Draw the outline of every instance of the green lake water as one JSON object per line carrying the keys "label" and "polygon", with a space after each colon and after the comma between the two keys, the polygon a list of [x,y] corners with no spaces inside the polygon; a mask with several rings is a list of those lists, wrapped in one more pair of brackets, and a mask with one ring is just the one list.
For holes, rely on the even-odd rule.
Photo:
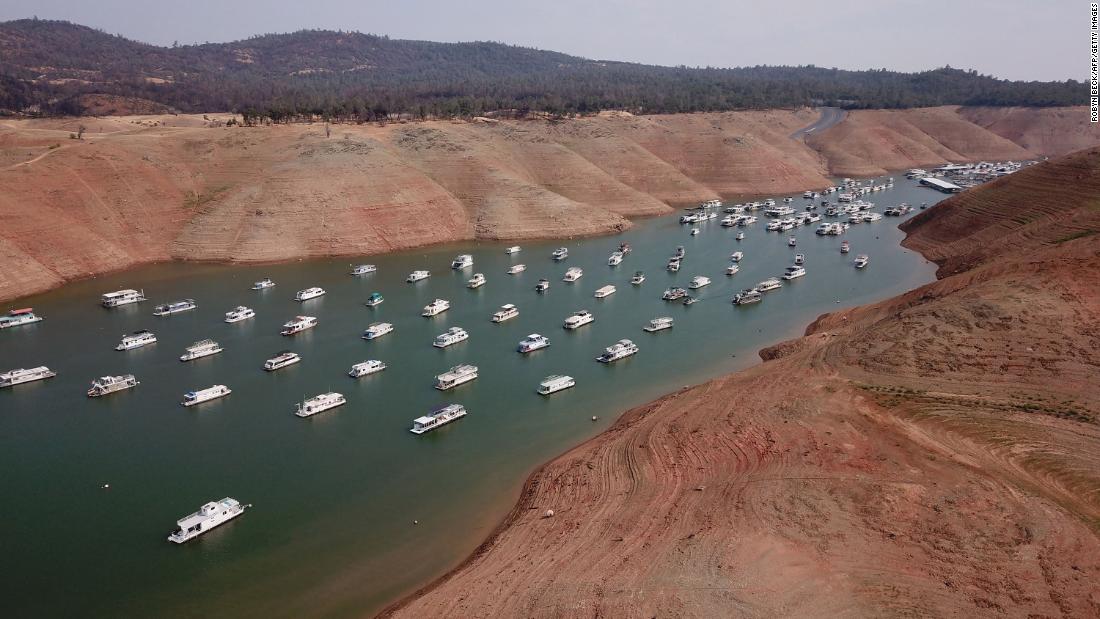
{"label": "green lake water", "polygon": [[[509,510],[532,468],[605,429],[624,411],[668,392],[757,363],[758,348],[797,335],[819,314],[892,296],[934,279],[934,265],[899,245],[898,217],[854,226],[842,237],[815,236],[816,223],[789,233],[764,232],[765,216],[741,240],[713,219],[694,237],[672,217],[644,220],[620,236],[524,244],[520,254],[504,255],[505,244],[460,244],[354,260],[317,260],[259,267],[183,264],[155,265],[79,282],[16,303],[35,308],[45,321],[0,332],[0,370],[48,364],[58,377],[0,391],[0,485],[5,503],[0,548],[0,608],[7,617],[189,617],[215,613],[249,617],[362,616],[425,583],[466,557]],[[255,506],[238,519],[181,547],[165,541],[176,520],[225,495]],[[764,303],[740,308],[729,303],[733,292],[783,272],[796,252],[805,253],[808,275],[766,295]],[[422,437],[408,432],[413,419],[449,401],[466,405],[469,416]],[[899,178],[897,188],[866,196],[879,207],[937,201],[943,196]],[[348,396],[349,404],[306,420],[292,415],[295,401],[332,389]],[[91,400],[83,393],[95,376],[133,372],[142,383],[131,391]],[[461,362],[479,365],[481,378],[445,394],[432,388],[434,376]],[[690,308],[660,300],[664,288],[686,284],[696,274],[713,279]],[[98,306],[101,293],[127,287],[143,288],[150,301],[111,310]],[[218,383],[234,389],[229,397],[190,408],[178,405],[184,392]],[[593,358],[622,337],[640,345],[638,355],[607,367]],[[204,337],[220,341],[226,352],[188,363],[177,360],[185,346]],[[113,350],[123,333],[152,329],[160,342],[132,352]],[[541,378],[569,373],[578,387],[546,398],[533,393]],[[319,317],[319,327],[292,338],[279,336],[280,325],[299,313]],[[302,354],[303,363],[272,373],[261,371],[262,361],[287,348]],[[194,297],[198,310],[168,317],[152,317],[154,304]],[[466,328],[471,339],[443,350],[431,347],[432,338],[452,325]],[[519,340],[534,331],[551,337],[552,346],[526,356],[514,351]],[[369,359],[386,361],[387,371],[356,380],[345,375],[351,364]],[[595,324],[564,332],[561,322],[578,308],[595,312]],[[244,323],[225,324],[222,315],[237,304],[254,308],[258,316]],[[396,332],[371,342],[359,338],[368,323],[392,322]],[[436,297],[451,300],[451,310],[433,318],[421,317],[420,308]],[[651,317],[674,316],[675,328],[654,335],[640,329]],[[489,316],[505,302],[519,306],[519,318],[493,325]],[[303,304],[292,300],[295,290],[323,286],[329,294]],[[688,251],[680,272],[668,273],[664,264],[678,244]],[[608,267],[607,257],[624,240],[634,247],[621,266]],[[457,253],[472,253],[475,266],[458,273],[448,267]],[[744,251],[740,274],[724,275],[731,251]],[[378,264],[377,274],[348,276],[349,263]],[[561,275],[572,265],[585,269],[581,281],[565,285]],[[484,272],[489,282],[477,291],[464,287],[473,272]],[[427,268],[433,276],[416,284],[404,283],[408,272]],[[267,275],[278,283],[272,290],[251,291],[250,284]],[[374,309],[362,305],[372,290],[384,293],[386,302]],[[568,245],[570,259],[555,264],[549,254],[558,245]],[[870,267],[857,271],[850,263],[859,252],[871,255]],[[541,296],[532,290],[540,276],[551,280],[551,289]],[[618,293],[598,301],[592,292],[609,283]],[[628,284],[636,269],[648,274],[642,287]],[[505,274],[514,262],[528,265],[522,275]],[[849,255],[838,253],[842,239],[853,244]]]}

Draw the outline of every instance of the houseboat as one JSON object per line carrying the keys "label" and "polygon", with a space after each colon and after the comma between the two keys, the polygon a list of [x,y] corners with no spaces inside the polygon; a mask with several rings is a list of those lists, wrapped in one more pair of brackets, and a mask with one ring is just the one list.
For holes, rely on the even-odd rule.
{"label": "houseboat", "polygon": [[0,388],[13,386],[19,384],[41,380],[54,377],[57,373],[44,366],[40,366],[29,369],[14,369],[4,373],[0,373]]}
{"label": "houseboat", "polygon": [[290,336],[315,327],[318,323],[318,318],[309,316],[298,316],[284,324],[280,334],[286,336]]}
{"label": "houseboat", "polygon": [[542,395],[546,396],[575,386],[576,383],[574,377],[563,375],[550,375],[540,382],[536,392]]}
{"label": "houseboat", "polygon": [[415,434],[423,434],[463,417],[467,414],[465,407],[459,404],[449,404],[432,410],[428,415],[416,418],[410,431]]}
{"label": "houseboat", "polygon": [[297,354],[288,350],[283,350],[274,357],[266,360],[263,366],[264,371],[274,371],[301,362],[301,357]]}
{"label": "houseboat", "polygon": [[500,323],[519,316],[519,309],[513,304],[505,304],[496,312],[491,316],[491,321],[495,323]]}
{"label": "houseboat", "polygon": [[468,333],[460,327],[450,327],[447,331],[435,337],[432,345],[437,348],[445,348],[454,344],[467,340],[469,337]]}
{"label": "houseboat", "polygon": [[409,274],[406,280],[408,284],[409,283],[414,283],[430,277],[430,272],[426,270],[416,270]]}
{"label": "houseboat", "polygon": [[158,342],[156,336],[151,332],[147,330],[140,330],[130,334],[122,336],[120,343],[116,346],[116,350],[121,351],[135,349]]}
{"label": "houseboat", "polygon": [[643,330],[650,332],[656,332],[672,328],[673,326],[673,318],[669,317],[660,317],[650,320],[647,326],[643,327]]}
{"label": "houseboat", "polygon": [[311,288],[304,289],[297,292],[294,298],[297,301],[302,302],[322,296],[326,294],[326,292],[323,288],[317,287],[309,287]]}
{"label": "houseboat", "polygon": [[101,296],[101,304],[105,307],[112,308],[134,303],[142,302],[146,300],[143,290],[124,289],[118,291],[106,293]]}
{"label": "houseboat", "polygon": [[181,403],[184,407],[189,407],[226,396],[233,392],[226,385],[215,385],[208,388],[186,393]]}
{"label": "houseboat", "polygon": [[377,360],[368,360],[363,362],[352,365],[348,373],[349,377],[357,378],[383,371],[388,367],[384,362]]}
{"label": "houseboat", "polygon": [[637,353],[639,349],[630,339],[622,339],[611,346],[607,347],[601,355],[595,359],[602,363],[611,363],[616,361],[633,355]]}
{"label": "houseboat", "polygon": [[594,296],[596,298],[603,298],[607,297],[616,292],[616,287],[612,285],[605,285],[595,291]]}
{"label": "houseboat", "polygon": [[460,365],[451,368],[446,372],[437,376],[434,386],[437,389],[443,391],[451,389],[478,378],[478,370],[477,366],[469,365]]}
{"label": "houseboat", "polygon": [[524,354],[550,346],[550,341],[548,337],[535,333],[529,335],[521,341],[517,347],[517,351]]}
{"label": "houseboat", "polygon": [[594,322],[594,315],[590,312],[586,310],[580,310],[567,317],[563,324],[563,328],[569,330],[573,330],[590,323]]}
{"label": "houseboat", "polygon": [[227,497],[218,501],[206,503],[197,512],[177,521],[177,528],[169,535],[168,540],[174,543],[181,544],[197,537],[241,515],[248,506],[242,505],[235,499]]}
{"label": "houseboat", "polygon": [[344,405],[347,399],[342,394],[335,392],[330,392],[317,395],[296,404],[295,415],[304,418]]}
{"label": "houseboat", "polygon": [[128,375],[108,376],[101,377],[93,381],[87,392],[88,397],[99,397],[136,387],[139,383],[133,374],[126,374]]}
{"label": "houseboat", "polygon": [[437,315],[449,309],[450,305],[449,301],[441,299],[436,299],[424,307],[422,311],[422,316],[429,317]]}
{"label": "houseboat", "polygon": [[178,301],[171,302],[164,304],[158,305],[154,308],[153,315],[158,316],[164,316],[196,309],[197,305],[193,299],[185,299]]}
{"label": "houseboat", "polygon": [[180,356],[180,361],[183,362],[189,361],[223,352],[223,348],[215,341],[211,339],[196,341],[196,342],[186,348],[184,354]]}
{"label": "houseboat", "polygon": [[454,258],[451,264],[451,268],[455,270],[459,270],[471,267],[474,263],[472,255],[468,254],[460,254]]}
{"label": "houseboat", "polygon": [[4,316],[0,316],[0,329],[4,329],[38,322],[43,319],[34,313],[33,308],[24,308],[20,309],[14,309]]}
{"label": "houseboat", "polygon": [[381,322],[377,322],[369,325],[362,336],[362,339],[371,340],[379,338],[389,333],[393,332],[394,328],[391,323]]}

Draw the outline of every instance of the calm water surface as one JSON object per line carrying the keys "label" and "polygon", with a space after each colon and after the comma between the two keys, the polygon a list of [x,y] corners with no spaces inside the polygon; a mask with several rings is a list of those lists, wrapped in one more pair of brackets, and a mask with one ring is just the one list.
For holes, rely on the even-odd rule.
{"label": "calm water surface", "polygon": [[[815,237],[814,225],[796,230],[798,248],[787,247],[787,233],[766,233],[763,216],[740,243],[714,219],[695,238],[672,217],[644,221],[620,236],[568,242],[570,259],[554,264],[548,254],[562,242],[525,243],[521,253],[508,257],[500,244],[464,244],[370,258],[380,272],[360,278],[348,276],[348,259],[256,267],[167,264],[84,281],[21,302],[46,317],[40,324],[0,332],[0,369],[49,365],[59,377],[0,391],[0,483],[5,503],[0,546],[0,604],[5,616],[183,617],[221,611],[249,617],[358,616],[377,608],[457,563],[478,544],[512,505],[522,481],[533,467],[608,427],[619,413],[684,385],[697,383],[756,362],[758,348],[799,333],[822,312],[882,299],[934,279],[934,266],[901,247],[896,217],[854,226],[844,237]],[[164,540],[177,519],[224,495],[255,505],[243,517],[181,547]],[[797,251],[806,254],[808,275],[766,295],[764,303],[739,309],[729,303],[732,293],[783,271]],[[421,437],[408,432],[412,419],[448,401],[463,403],[471,413],[464,419]],[[295,401],[330,389],[345,393],[350,404],[308,420],[292,415]],[[130,391],[95,400],[83,395],[90,380],[103,374],[135,373],[142,384]],[[879,206],[937,201],[941,195],[899,178],[896,189],[869,196]],[[461,362],[479,365],[481,378],[446,394],[432,388],[434,376]],[[685,284],[696,274],[713,279],[690,308],[659,300],[665,287]],[[143,288],[150,301],[109,311],[97,305],[100,293],[127,287]],[[593,361],[602,349],[623,337],[639,343],[641,353],[609,367]],[[183,393],[217,383],[234,389],[229,397],[190,408],[178,405]],[[185,346],[204,337],[218,340],[226,352],[190,363],[177,361]],[[573,375],[578,387],[544,399],[533,392],[541,378],[557,373]],[[156,332],[159,343],[126,353],[112,350],[123,334],[145,328]],[[280,325],[298,313],[320,317],[319,327],[291,339],[279,336]],[[260,370],[264,360],[286,347],[301,354],[304,362],[271,374]],[[197,311],[154,318],[152,305],[186,297],[197,299]],[[471,339],[443,350],[432,348],[431,339],[451,325],[468,329]],[[524,356],[514,352],[517,342],[534,331],[551,337],[552,347]],[[350,365],[368,359],[383,359],[390,369],[358,380],[345,376]],[[594,311],[596,323],[569,333],[560,324],[578,308]],[[369,343],[358,336],[374,321],[393,322],[396,332]],[[240,304],[256,309],[255,320],[223,324],[223,313]],[[419,316],[422,307],[436,297],[451,300],[452,310],[431,319]],[[488,317],[505,302],[519,305],[520,318],[494,325]],[[655,335],[640,330],[650,318],[674,316],[675,328]],[[667,273],[664,262],[678,244],[688,251],[680,273]],[[291,300],[296,289],[324,286],[327,296],[301,304]],[[608,267],[607,257],[623,240],[635,247],[620,267]],[[455,253],[473,253],[475,268],[455,273],[448,266]],[[724,276],[729,254],[745,251],[739,275]],[[476,291],[464,286],[472,272],[485,272],[489,283]],[[585,277],[571,285],[560,282],[565,269],[582,266]],[[415,269],[429,269],[433,277],[413,285],[403,281]],[[871,266],[860,272],[850,265],[857,252],[871,255]],[[385,294],[385,303],[371,310],[362,303],[373,290]],[[249,285],[267,275],[278,287],[255,293]],[[532,288],[541,276],[552,280],[550,292],[538,296]],[[607,283],[619,292],[599,301],[591,293]],[[649,276],[640,288],[628,284],[635,269]],[[513,263],[526,263],[528,271],[514,276],[505,273]],[[837,251],[844,238],[854,247],[847,257]]]}

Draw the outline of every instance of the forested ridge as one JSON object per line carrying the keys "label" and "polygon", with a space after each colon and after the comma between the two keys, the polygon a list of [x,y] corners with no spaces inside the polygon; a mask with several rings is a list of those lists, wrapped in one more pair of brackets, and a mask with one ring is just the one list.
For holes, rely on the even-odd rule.
{"label": "forested ridge", "polygon": [[1087,88],[1082,82],[1015,82],[948,67],[917,73],[904,73],[882,70],[852,71],[809,66],[763,66],[728,69],[669,67],[587,59],[550,51],[486,42],[448,43],[402,40],[355,32],[306,30],[288,34],[267,34],[236,42],[162,47],[138,42],[68,22],[27,19],[0,23],[0,114],[50,115],[87,113],[88,95],[97,94],[152,101],[182,112],[236,111],[251,119],[288,120],[308,116],[368,121],[400,114],[415,117],[464,117],[496,112],[570,114],[618,108],[642,114],[821,105],[833,105],[851,109],[920,107],[940,105],[1039,106],[1081,105],[1086,102]]}

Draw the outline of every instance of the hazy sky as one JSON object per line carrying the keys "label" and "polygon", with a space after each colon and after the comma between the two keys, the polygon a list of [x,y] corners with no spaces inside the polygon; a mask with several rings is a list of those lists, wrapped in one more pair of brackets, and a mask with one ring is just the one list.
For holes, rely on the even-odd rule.
{"label": "hazy sky", "polygon": [[829,1],[661,0],[393,0],[27,0],[0,0],[0,20],[29,17],[64,19],[150,43],[159,44],[230,41],[256,34],[311,28],[355,30],[399,38],[450,41],[489,40],[555,50],[591,58],[693,66],[740,66],[760,64],[810,64],[848,68],[885,68],[910,71],[949,65],[1013,79],[1087,79],[1088,3],[1083,0],[833,0]]}

